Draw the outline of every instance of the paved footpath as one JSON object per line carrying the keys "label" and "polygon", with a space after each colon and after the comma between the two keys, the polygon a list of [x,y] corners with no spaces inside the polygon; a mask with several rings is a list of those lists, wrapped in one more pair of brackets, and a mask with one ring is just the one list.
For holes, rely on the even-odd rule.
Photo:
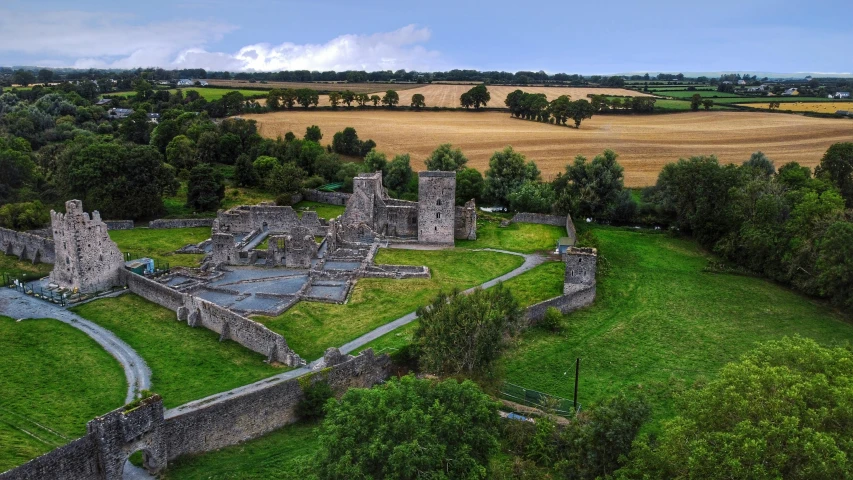
{"label": "paved footpath", "polygon": [[16,319],[37,318],[49,318],[58,320],[82,331],[94,340],[119,361],[123,368],[128,382],[128,391],[125,403],[132,401],[138,391],[151,389],[151,372],[146,363],[138,353],[111,332],[90,321],[85,319],[62,307],[23,294],[13,289],[5,288],[0,288],[0,314]]}
{"label": "paved footpath", "polygon": [[[260,390],[272,384],[278,383],[310,373],[323,358],[313,361],[308,365],[243,386],[194,401],[166,411],[165,416],[169,418],[186,413],[219,401]],[[481,249],[484,250],[524,257],[523,265],[501,276],[477,286],[464,291],[463,293],[468,294],[479,288],[490,288],[498,283],[520,275],[545,262],[549,258],[536,254],[522,254],[514,252],[494,249]],[[416,313],[412,312],[361,336],[339,348],[342,353],[349,353],[355,351],[379,337],[409,323],[417,319]]]}

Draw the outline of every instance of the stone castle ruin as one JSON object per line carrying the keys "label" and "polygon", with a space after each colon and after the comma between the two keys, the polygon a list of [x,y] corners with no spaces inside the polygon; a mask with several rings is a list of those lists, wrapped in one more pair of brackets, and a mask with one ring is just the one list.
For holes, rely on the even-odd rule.
{"label": "stone castle ruin", "polygon": [[55,260],[54,267],[50,275],[50,281],[65,289],[82,292],[92,292],[106,290],[118,284],[119,271],[125,267],[123,257],[116,244],[109,238],[107,225],[101,220],[99,211],[93,211],[91,215],[83,211],[82,202],[78,200],[71,200],[66,203],[66,214],[50,211],[51,227],[55,248]]}

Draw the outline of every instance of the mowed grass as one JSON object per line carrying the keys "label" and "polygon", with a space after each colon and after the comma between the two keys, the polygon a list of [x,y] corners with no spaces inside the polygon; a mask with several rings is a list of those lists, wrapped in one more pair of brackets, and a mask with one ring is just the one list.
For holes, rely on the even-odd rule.
{"label": "mowed grass", "polygon": [[502,362],[507,381],[567,398],[573,394],[573,365],[576,358],[581,358],[579,400],[585,407],[624,391],[632,395],[647,395],[653,404],[655,420],[672,414],[672,392],[700,378],[713,378],[724,364],[735,361],[759,342],[794,335],[809,337],[825,344],[842,343],[853,340],[853,325],[826,305],[760,278],[702,272],[710,257],[691,240],[673,238],[664,234],[644,233],[613,228],[597,227],[592,230],[600,246],[599,266],[606,265],[606,274],[598,276],[597,297],[594,305],[567,315],[565,330],[560,334],[528,329]]}
{"label": "mowed grass", "polygon": [[460,248],[473,249],[491,248],[512,251],[522,253],[532,253],[540,251],[555,251],[558,238],[566,236],[565,227],[523,223],[513,223],[506,227],[501,227],[500,223],[503,218],[499,216],[490,216],[483,215],[478,219],[477,240],[456,240],[456,246]]}
{"label": "mowed grass", "polygon": [[293,207],[300,215],[305,211],[316,211],[318,216],[319,217],[325,219],[333,219],[343,214],[345,210],[345,206],[328,204],[309,201],[304,200],[294,205]]}
{"label": "mowed grass", "polygon": [[[413,170],[425,170],[424,159],[443,142],[461,148],[469,161],[467,165],[484,172],[488,169],[490,156],[509,145],[535,162],[546,178],[556,176],[578,154],[591,158],[609,148],[620,154],[618,160],[625,170],[625,183],[629,188],[654,185],[663,166],[691,156],[716,154],[721,162],[741,164],[759,149],[779,165],[792,161],[814,168],[832,143],[848,141],[853,137],[853,123],[830,118],[813,118],[797,115],[778,115],[773,113],[737,111],[686,112],[670,115],[596,115],[582,123],[579,129],[516,119],[503,112],[421,111],[390,111],[382,109],[353,111],[288,111],[242,117],[257,120],[260,133],[269,138],[283,136],[287,131],[302,132],[310,125],[318,125],[324,134],[323,144],[330,142],[333,134],[347,127],[356,128],[360,138],[373,138],[379,151],[391,155],[411,153]],[[683,100],[659,100],[678,103],[683,108]]]}
{"label": "mowed grass", "polygon": [[[686,100],[662,99],[658,99],[655,104],[655,112],[684,112],[691,111],[690,101]],[[718,105],[716,99],[710,99],[714,100],[715,104],[711,109],[712,111],[727,110],[732,110],[731,108],[724,105]],[[700,106],[700,111],[705,111],[704,107]]]}
{"label": "mowed grass", "polygon": [[0,364],[0,473],[85,435],[87,421],[122,405],[127,392],[125,376],[119,363],[91,338],[73,327],[52,319],[30,319],[18,322],[8,317],[0,316],[0,350],[2,357]]}
{"label": "mowed grass", "polygon": [[175,407],[190,401],[245,385],[287,370],[265,363],[266,356],[251,351],[232,341],[219,342],[217,333],[203,328],[192,328],[176,320],[175,313],[133,294],[126,294],[119,297],[98,300],[76,307],[73,311],[111,331],[137,351],[148,364],[152,372],[152,390],[161,395],[167,408]]}
{"label": "mowed grass", "polygon": [[20,260],[15,256],[0,253],[0,275],[5,274],[12,277],[16,277],[24,275],[32,275],[45,276],[49,274],[53,268],[52,264],[39,263],[35,264],[28,260]]}
{"label": "mowed grass", "polygon": [[328,347],[339,347],[365,333],[407,314],[428,303],[441,290],[449,291],[454,288],[465,289],[478,285],[508,272],[521,265],[523,259],[517,256],[491,252],[472,252],[460,250],[445,250],[433,251],[381,249],[376,257],[376,264],[425,265],[431,268],[431,279],[360,279],[354,288],[347,303],[342,305],[302,301],[279,317],[257,317],[256,319],[272,330],[281,333],[287,340],[290,347],[308,361],[319,358]]}
{"label": "mowed grass", "polygon": [[[261,90],[255,90],[241,89],[231,90],[223,88],[186,87],[180,89],[186,98],[187,93],[191,91],[195,91],[199,93],[200,97],[208,101],[214,101],[219,100],[228,93],[235,91],[241,93],[245,98],[260,97],[265,97],[268,92]],[[123,97],[136,96],[136,91],[123,91],[121,92],[107,93],[106,96]],[[168,91],[172,94],[176,93],[177,89],[169,89]]]}
{"label": "mowed grass", "polygon": [[193,227],[191,228],[161,229],[137,228],[126,230],[113,230],[109,231],[110,238],[115,241],[121,251],[133,253],[140,256],[152,258],[159,262],[168,262],[171,267],[180,266],[197,267],[204,255],[200,254],[175,254],[176,250],[189,244],[196,244],[210,238],[211,227]]}
{"label": "mowed grass", "polygon": [[275,431],[260,438],[205,454],[181,457],[169,463],[167,470],[159,476],[160,480],[263,480],[270,479],[293,480],[308,480],[314,478],[310,465],[315,452],[319,447],[319,441],[315,431],[317,425],[312,423],[298,423]]}

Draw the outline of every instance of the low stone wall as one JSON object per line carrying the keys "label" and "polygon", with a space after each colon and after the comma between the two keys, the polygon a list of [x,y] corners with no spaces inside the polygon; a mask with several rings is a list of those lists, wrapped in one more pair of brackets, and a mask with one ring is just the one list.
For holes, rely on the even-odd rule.
{"label": "low stone wall", "polygon": [[39,262],[52,264],[55,263],[55,244],[53,240],[40,236],[29,233],[0,228],[0,249],[4,254],[17,256],[20,260],[29,260],[35,263]]}
{"label": "low stone wall", "polygon": [[430,278],[430,272],[428,267],[422,266],[400,265],[373,265],[367,267],[361,275],[366,278],[382,278],[399,279],[422,278]]}
{"label": "low stone wall", "polygon": [[303,190],[302,196],[304,200],[335,205],[345,205],[352,194],[339,192],[323,192],[311,189]]}
{"label": "low stone wall", "polygon": [[533,213],[516,213],[511,220],[512,223],[525,223],[540,224],[558,226],[565,226],[566,222],[566,218],[564,216]]}
{"label": "low stone wall", "polygon": [[107,226],[108,230],[128,230],[134,228],[134,220],[105,220],[104,222]]}
{"label": "low stone wall", "polygon": [[144,466],[153,473],[167,467],[167,462],[183,455],[206,452],[256,438],[298,420],[296,409],[304,395],[303,388],[315,382],[326,381],[338,397],[350,388],[368,388],[385,380],[389,374],[390,361],[387,355],[376,357],[370,349],[355,357],[342,355],[334,348],[326,354],[328,368],[300,377],[287,380],[269,380],[187,404],[165,412],[161,397],[154,395],[132,409],[120,408],[87,422],[87,435],[0,475],[0,480],[121,480],[124,463],[133,452],[141,450],[146,453]]}
{"label": "low stone wall", "polygon": [[166,413],[166,436],[168,443],[168,455],[170,460],[183,455],[199,453],[218,449],[256,438],[298,420],[296,407],[304,395],[303,391],[306,386],[317,381],[326,381],[338,397],[350,388],[368,388],[384,380],[388,375],[389,359],[385,356],[375,357],[371,349],[332,367],[303,377],[276,383],[264,388],[234,395],[215,402],[205,403],[197,409],[181,414],[182,407]]}
{"label": "low stone wall", "polygon": [[565,314],[592,304],[594,301],[596,293],[596,285],[575,285],[568,293],[533,305],[527,308],[525,312],[525,318],[529,325],[534,325],[543,318],[548,308],[553,307]]}
{"label": "low stone wall", "polygon": [[150,301],[176,312],[179,320],[187,322],[190,327],[200,326],[220,334],[220,340],[232,340],[249,349],[267,356],[268,361],[281,363],[293,367],[302,365],[305,361],[289,348],[284,337],[270,330],[263,325],[215,304],[188,294],[179,292],[155,281],[122,269],[120,275],[120,282],[128,287],[130,291]]}
{"label": "low stone wall", "polygon": [[155,229],[188,228],[195,227],[212,227],[215,218],[199,218],[197,219],[159,219],[149,222],[148,228]]}

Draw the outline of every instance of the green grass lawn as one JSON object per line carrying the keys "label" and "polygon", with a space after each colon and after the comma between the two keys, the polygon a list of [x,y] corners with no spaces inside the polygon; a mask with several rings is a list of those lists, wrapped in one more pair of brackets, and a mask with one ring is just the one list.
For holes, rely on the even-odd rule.
{"label": "green grass lawn", "polygon": [[[765,96],[759,96],[753,97],[741,96],[739,97],[732,97],[715,99],[715,103],[763,103],[778,102],[782,103],[795,102],[837,102],[840,100],[834,100],[825,98],[817,97],[785,96],[773,96],[769,97]],[[853,105],[853,101],[849,102]]]}
{"label": "green grass lawn", "polygon": [[650,89],[651,93],[662,96],[665,96],[682,99],[690,99],[693,95],[698,94],[704,98],[709,98],[715,100],[718,98],[724,98],[731,97],[744,98],[736,94],[724,92],[719,92],[715,90],[702,90],[690,91],[686,90]]}
{"label": "green grass lawn", "polygon": [[269,479],[292,480],[308,480],[316,478],[311,471],[310,463],[315,451],[319,445],[318,439],[314,431],[317,425],[312,423],[299,423],[282,428],[258,439],[205,454],[182,457],[169,463],[167,470],[159,477],[163,480],[221,480],[230,479],[253,480]]}
{"label": "green grass lawn", "polygon": [[119,297],[97,300],[72,309],[77,313],[111,331],[137,351],[147,362],[152,372],[152,390],[161,395],[167,408],[171,408],[193,400],[248,384],[287,370],[282,367],[274,367],[264,362],[266,357],[247,349],[232,341],[219,342],[217,333],[203,328],[192,328],[176,320],[174,312],[132,294],[126,294]]}
{"label": "green grass lawn", "polygon": [[[267,96],[267,92],[260,90],[232,89],[193,87],[185,87],[181,89],[185,97],[189,91],[197,91],[201,97],[208,101],[213,101],[221,99],[224,95],[233,91],[238,91],[247,98],[253,97],[260,98]],[[127,97],[136,95],[136,91],[122,91],[104,94],[113,97]],[[169,93],[175,93],[178,89],[169,89]]]}
{"label": "green grass lawn", "polygon": [[381,249],[376,257],[376,264],[428,265],[431,269],[432,279],[360,279],[354,288],[347,303],[342,305],[302,301],[279,317],[256,317],[259,321],[286,338],[290,347],[308,361],[319,358],[328,347],[339,346],[359,336],[428,304],[439,291],[456,287],[463,289],[478,285],[520,266],[523,261],[522,257],[492,252],[472,252],[457,250],[423,251],[414,250]]}
{"label": "green grass lawn", "polygon": [[45,276],[49,274],[53,268],[52,264],[39,263],[35,264],[28,260],[20,260],[15,256],[0,253],[0,274],[4,274],[15,277],[23,275],[34,275]]}
{"label": "green grass lawn", "polygon": [[198,266],[204,254],[174,254],[176,250],[188,244],[195,244],[210,238],[211,227],[193,227],[191,228],[161,229],[138,228],[127,230],[110,230],[109,235],[122,252],[129,252],[154,259],[160,262],[168,262],[172,267],[179,266]]}
{"label": "green grass lawn", "polygon": [[0,473],[84,435],[88,421],[122,405],[127,394],[127,385],[123,371],[118,362],[89,337],[77,329],[52,319],[27,320],[19,322],[0,315],[0,350],[2,357],[0,364]]}
{"label": "green grass lawn", "polygon": [[508,280],[503,284],[509,288],[521,306],[525,307],[562,295],[565,273],[565,264],[561,261],[551,261],[542,264],[514,278]]}
{"label": "green grass lawn", "polygon": [[[673,112],[690,111],[691,109],[690,100],[658,99],[657,99],[655,103],[655,112]],[[711,99],[715,101],[715,105],[711,107],[711,110],[730,110],[733,108],[723,105],[719,105],[718,100],[725,100],[723,99]],[[700,107],[699,111],[705,111],[704,107]]]}
{"label": "green grass lawn", "polygon": [[556,247],[556,243],[559,238],[566,236],[565,227],[523,223],[514,223],[506,227],[500,227],[501,217],[497,216],[482,217],[478,219],[477,240],[456,240],[456,246],[460,248],[472,249],[489,248],[501,249],[523,253],[531,253],[544,250],[553,251]]}
{"label": "green grass lawn", "polygon": [[[230,186],[226,187],[225,196],[220,205],[220,209],[227,209],[241,205],[255,205],[262,202],[275,202],[275,196],[267,192],[254,188],[236,187]],[[175,196],[163,197],[163,202],[166,209],[166,215],[162,218],[207,218],[216,216],[216,211],[197,212],[186,206],[187,186],[185,182],[182,182]]]}
{"label": "green grass lawn", "polygon": [[307,201],[304,200],[294,205],[294,209],[301,215],[302,212],[306,210],[316,211],[320,218],[329,219],[335,218],[343,214],[346,206],[326,204],[317,202]]}
{"label": "green grass lawn", "polygon": [[646,394],[652,401],[655,419],[664,418],[672,413],[671,391],[701,377],[712,378],[725,363],[736,360],[759,342],[797,334],[828,344],[853,340],[853,324],[822,303],[760,278],[702,272],[710,257],[691,240],[673,238],[664,234],[648,233],[596,226],[592,231],[598,240],[601,256],[598,265],[609,264],[608,274],[598,276],[597,298],[593,306],[568,315],[564,333],[555,334],[536,329],[527,330],[502,363],[508,381],[571,399],[573,387],[572,365],[576,357],[581,357],[580,402],[587,407],[621,391]]}

